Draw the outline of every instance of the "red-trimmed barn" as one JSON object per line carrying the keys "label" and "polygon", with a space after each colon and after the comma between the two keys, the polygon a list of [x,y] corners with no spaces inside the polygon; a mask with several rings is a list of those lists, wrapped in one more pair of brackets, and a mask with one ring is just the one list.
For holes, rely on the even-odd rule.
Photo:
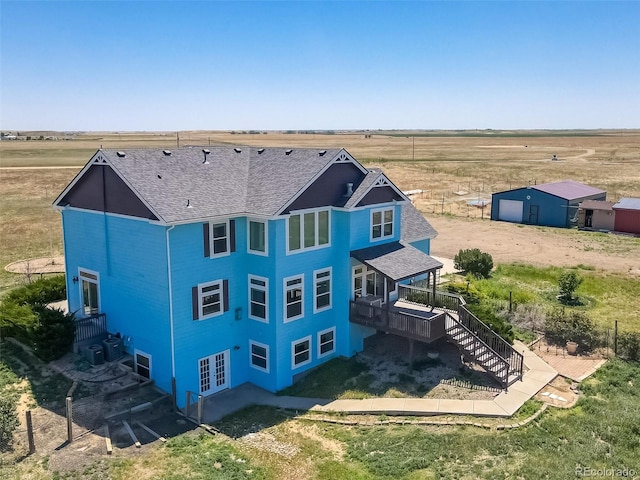
{"label": "red-trimmed barn", "polygon": [[615,225],[614,230],[617,232],[621,232],[635,234],[640,234],[640,198],[622,198],[619,202],[612,206],[615,213]]}

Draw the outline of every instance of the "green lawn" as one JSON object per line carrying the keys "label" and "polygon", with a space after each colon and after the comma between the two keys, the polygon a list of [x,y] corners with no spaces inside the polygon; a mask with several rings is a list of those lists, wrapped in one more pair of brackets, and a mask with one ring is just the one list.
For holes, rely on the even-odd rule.
{"label": "green lawn", "polygon": [[[583,282],[576,292],[581,305],[569,308],[585,311],[597,325],[604,327],[613,327],[614,321],[618,320],[620,329],[627,330],[640,331],[640,279],[616,273],[599,271],[586,266],[577,266],[574,270],[583,278]],[[514,304],[534,304],[546,310],[561,306],[556,297],[558,293],[558,278],[561,273],[570,269],[555,267],[536,267],[524,264],[500,264],[489,279],[471,280],[471,289],[478,291],[495,305],[508,309],[509,295],[511,291]]]}

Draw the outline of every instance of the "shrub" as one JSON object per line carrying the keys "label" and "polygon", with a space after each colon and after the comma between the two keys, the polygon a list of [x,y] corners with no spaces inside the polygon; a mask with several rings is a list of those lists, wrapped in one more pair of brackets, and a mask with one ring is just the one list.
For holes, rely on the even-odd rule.
{"label": "shrub", "polygon": [[59,309],[53,309],[41,306],[35,306],[34,309],[37,313],[39,320],[36,327],[31,334],[34,347],[34,351],[39,358],[47,362],[59,358],[72,349],[75,331],[74,313],[66,313]]}
{"label": "shrub", "polygon": [[16,411],[16,399],[15,395],[7,395],[4,393],[0,398],[0,451],[4,452],[11,449],[13,441],[13,434],[19,423]]}
{"label": "shrub", "polygon": [[563,309],[557,308],[548,314],[545,323],[545,337],[552,343],[564,346],[569,340],[578,343],[580,349],[584,351],[588,351],[595,347],[596,334],[594,322],[583,312],[573,311],[567,314]]}
{"label": "shrub", "polygon": [[569,304],[574,302],[574,294],[575,290],[579,287],[583,280],[576,272],[571,271],[562,273],[559,277],[558,282],[560,293],[560,298],[559,298],[562,303]]}
{"label": "shrub", "polygon": [[468,303],[466,306],[468,310],[472,313],[510,344],[512,344],[515,336],[512,325],[496,315],[495,310],[491,305],[481,303],[481,304]]}
{"label": "shrub", "polygon": [[454,264],[455,268],[462,270],[479,278],[488,278],[493,267],[493,261],[490,254],[483,252],[476,248],[477,249],[462,249],[454,256]]}
{"label": "shrub", "polygon": [[636,361],[640,360],[640,332],[621,332],[618,336],[618,352],[629,359]]}
{"label": "shrub", "polygon": [[66,298],[66,286],[64,274],[51,277],[41,278],[23,286],[17,288],[11,291],[4,297],[3,302],[13,302],[20,305],[29,304],[42,304],[42,305],[56,301],[63,300]]}

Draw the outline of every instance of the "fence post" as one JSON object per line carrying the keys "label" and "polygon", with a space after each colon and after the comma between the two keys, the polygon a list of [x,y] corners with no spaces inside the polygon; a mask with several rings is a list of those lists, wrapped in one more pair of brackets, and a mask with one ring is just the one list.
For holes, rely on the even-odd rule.
{"label": "fence post", "polygon": [[66,405],[67,426],[67,430],[68,442],[72,444],[73,438],[73,429],[72,406],[72,397],[67,396],[65,401]]}
{"label": "fence post", "polygon": [[35,453],[35,448],[33,428],[32,422],[31,411],[27,409],[26,414],[26,419],[27,433],[29,448],[29,454]]}
{"label": "fence post", "polygon": [[619,321],[615,320],[614,333],[614,355],[618,356],[617,355],[618,351],[618,322]]}
{"label": "fence post", "polygon": [[176,378],[172,377],[171,381],[172,393],[172,406],[173,412],[177,412],[177,397]]}
{"label": "fence post", "polygon": [[198,425],[200,425],[202,424],[203,404],[203,397],[202,395],[198,395]]}

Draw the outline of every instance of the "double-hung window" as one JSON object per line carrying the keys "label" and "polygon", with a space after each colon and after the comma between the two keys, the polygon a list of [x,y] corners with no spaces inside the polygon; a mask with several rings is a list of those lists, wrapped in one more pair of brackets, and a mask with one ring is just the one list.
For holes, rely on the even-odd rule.
{"label": "double-hung window", "polygon": [[306,337],[292,342],[292,369],[294,369],[309,363],[311,362],[311,335]]}
{"label": "double-hung window", "polygon": [[392,237],[393,235],[394,209],[393,207],[385,209],[377,209],[371,211],[371,240],[374,241]]}
{"label": "double-hung window", "polygon": [[267,323],[268,321],[268,279],[251,275],[249,275],[249,318]]}
{"label": "double-hung window", "polygon": [[317,354],[318,358],[322,358],[335,352],[335,327],[318,332],[318,350]]}
{"label": "double-hung window", "polygon": [[250,220],[248,222],[248,252],[263,255],[267,255],[268,251],[267,242],[267,225],[266,221]]}
{"label": "double-hung window", "polygon": [[250,358],[251,366],[254,368],[269,373],[269,346],[261,343],[250,340]]}
{"label": "double-hung window", "polygon": [[228,310],[228,291],[228,285],[226,280],[216,280],[216,281],[200,284],[192,289],[193,317],[194,320],[200,320],[221,315]]}
{"label": "double-hung window", "polygon": [[330,211],[327,209],[324,210],[312,211],[290,215],[288,219],[288,252],[292,252],[323,247],[329,245],[330,233]]}
{"label": "double-hung window", "polygon": [[229,242],[230,238],[229,231],[229,221],[223,221],[225,222],[211,224],[211,256],[220,256],[228,254],[230,250],[230,246]]}
{"label": "double-hung window", "polygon": [[284,303],[285,305],[284,320],[286,322],[302,318],[304,314],[304,303],[303,299],[304,283],[304,277],[301,275],[291,277],[284,278]]}
{"label": "double-hung window", "polygon": [[314,271],[314,294],[315,298],[314,307],[314,313],[316,313],[331,308],[332,305],[331,300],[332,291],[331,286],[332,269],[330,268]]}

